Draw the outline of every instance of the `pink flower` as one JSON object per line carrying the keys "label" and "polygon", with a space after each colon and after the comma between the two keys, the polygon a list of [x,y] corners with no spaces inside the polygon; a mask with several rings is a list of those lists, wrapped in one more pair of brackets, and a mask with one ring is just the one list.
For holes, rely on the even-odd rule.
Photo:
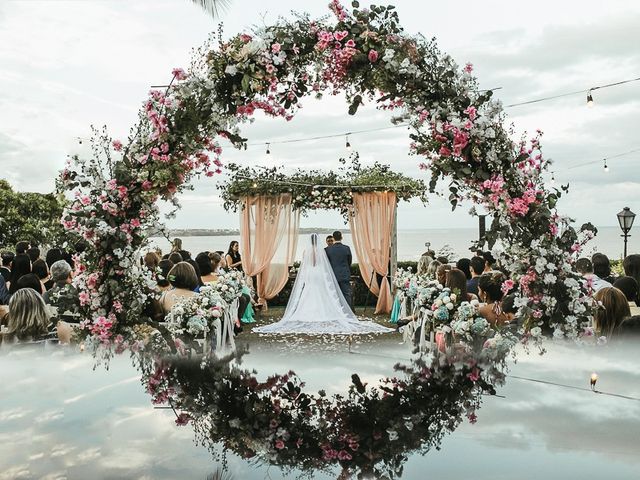
{"label": "pink flower", "polygon": [[82,205],[87,206],[91,203],[91,199],[87,195],[83,195],[80,199]]}
{"label": "pink flower", "polygon": [[277,439],[275,443],[275,448],[281,450],[279,449],[283,449],[285,446],[284,442],[280,439]]}
{"label": "pink flower", "polygon": [[473,71],[473,67],[472,63],[467,63],[464,68],[464,71],[467,73],[471,73]]}
{"label": "pink flower", "polygon": [[338,459],[342,461],[351,460],[352,458],[351,454],[350,454],[345,450],[341,450],[338,454]]}
{"label": "pink flower", "polygon": [[478,368],[474,367],[472,370],[467,376],[472,382],[476,382],[479,380],[480,376],[480,372]]}
{"label": "pink flower", "polygon": [[142,189],[146,191],[151,190],[153,186],[153,184],[151,181],[147,180],[145,180],[142,184]]}
{"label": "pink flower", "polygon": [[188,423],[191,419],[190,415],[187,413],[181,412],[177,417],[175,421],[176,425],[181,426],[187,425]]}
{"label": "pink flower", "polygon": [[450,156],[452,152],[450,149],[443,145],[440,149],[439,152],[440,155],[444,157],[446,157]]}
{"label": "pink flower", "polygon": [[281,51],[281,44],[279,43],[274,43],[271,48],[273,53],[277,53]]}
{"label": "pink flower", "polygon": [[112,143],[112,145],[115,151],[121,151],[123,146],[122,142],[119,140],[114,140]]}
{"label": "pink flower", "polygon": [[348,36],[348,32],[346,31],[342,31],[338,32],[335,32],[334,34],[334,38],[338,41],[340,42],[341,41]]}
{"label": "pink flower", "polygon": [[368,54],[368,58],[371,63],[375,63],[378,59],[379,55],[377,51],[373,49],[371,50],[370,50]]}
{"label": "pink flower", "polygon": [[240,38],[244,43],[247,43],[251,41],[252,40],[252,36],[247,34],[242,34],[241,33]]}
{"label": "pink flower", "polygon": [[477,109],[473,106],[468,106],[464,111],[464,112],[469,118],[469,119],[473,121],[477,116]]}
{"label": "pink flower", "polygon": [[141,223],[139,219],[135,218],[130,221],[130,225],[135,228],[140,227],[141,225]]}
{"label": "pink flower", "polygon": [[501,288],[502,292],[506,295],[514,288],[515,284],[513,280],[509,279],[503,282]]}
{"label": "pink flower", "polygon": [[183,80],[187,78],[187,74],[185,72],[182,68],[174,68],[172,71],[172,73],[175,79],[178,80]]}

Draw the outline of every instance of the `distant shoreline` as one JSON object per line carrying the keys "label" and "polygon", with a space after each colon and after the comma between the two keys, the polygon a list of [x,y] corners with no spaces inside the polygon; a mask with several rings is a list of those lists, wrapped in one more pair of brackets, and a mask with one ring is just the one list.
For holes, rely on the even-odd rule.
{"label": "distant shoreline", "polygon": [[[239,229],[172,229],[168,231],[170,237],[189,237],[212,236],[227,236],[240,235]],[[331,234],[336,229],[322,228],[299,228],[299,234],[309,234],[313,233],[326,234]],[[162,238],[162,235],[156,233],[149,236],[153,238]],[[352,232],[348,229],[339,229],[344,234],[349,234]]]}

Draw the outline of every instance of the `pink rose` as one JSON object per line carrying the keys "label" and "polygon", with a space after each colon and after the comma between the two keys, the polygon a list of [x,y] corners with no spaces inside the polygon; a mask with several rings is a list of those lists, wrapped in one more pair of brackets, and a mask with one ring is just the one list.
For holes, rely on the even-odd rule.
{"label": "pink rose", "polygon": [[279,43],[274,43],[271,48],[273,53],[277,53],[281,51],[281,44]]}
{"label": "pink rose", "polygon": [[334,35],[335,40],[340,41],[341,41],[348,36],[348,32],[346,31],[341,31],[339,32],[335,32]]}
{"label": "pink rose", "polygon": [[370,50],[368,54],[368,58],[371,63],[375,63],[378,59],[379,55],[377,51],[373,49],[371,50]]}
{"label": "pink rose", "polygon": [[283,449],[285,446],[284,442],[282,440],[278,439],[275,443],[275,448],[278,449]]}
{"label": "pink rose", "polygon": [[175,79],[178,80],[182,80],[186,79],[187,75],[183,69],[179,68],[174,68],[172,71],[172,73]]}

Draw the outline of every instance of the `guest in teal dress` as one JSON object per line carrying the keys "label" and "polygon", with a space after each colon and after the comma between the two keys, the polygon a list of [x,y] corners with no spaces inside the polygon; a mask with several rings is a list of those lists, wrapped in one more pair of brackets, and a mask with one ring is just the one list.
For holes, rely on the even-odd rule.
{"label": "guest in teal dress", "polygon": [[247,324],[251,323],[255,323],[255,312],[253,308],[253,302],[252,293],[249,287],[245,284],[242,289],[242,293],[248,295],[251,300],[247,306],[247,307],[242,318],[241,317],[241,322]]}

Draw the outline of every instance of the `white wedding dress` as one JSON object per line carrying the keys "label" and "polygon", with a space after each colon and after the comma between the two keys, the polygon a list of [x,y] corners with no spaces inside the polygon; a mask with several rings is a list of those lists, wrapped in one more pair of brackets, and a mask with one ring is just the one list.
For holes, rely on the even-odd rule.
{"label": "white wedding dress", "polygon": [[359,321],[342,294],[325,251],[318,243],[318,235],[313,233],[309,246],[305,251],[295,283],[283,317],[280,321],[266,326],[254,328],[253,332],[273,334],[359,334],[392,332],[393,330],[379,325],[371,321]]}

